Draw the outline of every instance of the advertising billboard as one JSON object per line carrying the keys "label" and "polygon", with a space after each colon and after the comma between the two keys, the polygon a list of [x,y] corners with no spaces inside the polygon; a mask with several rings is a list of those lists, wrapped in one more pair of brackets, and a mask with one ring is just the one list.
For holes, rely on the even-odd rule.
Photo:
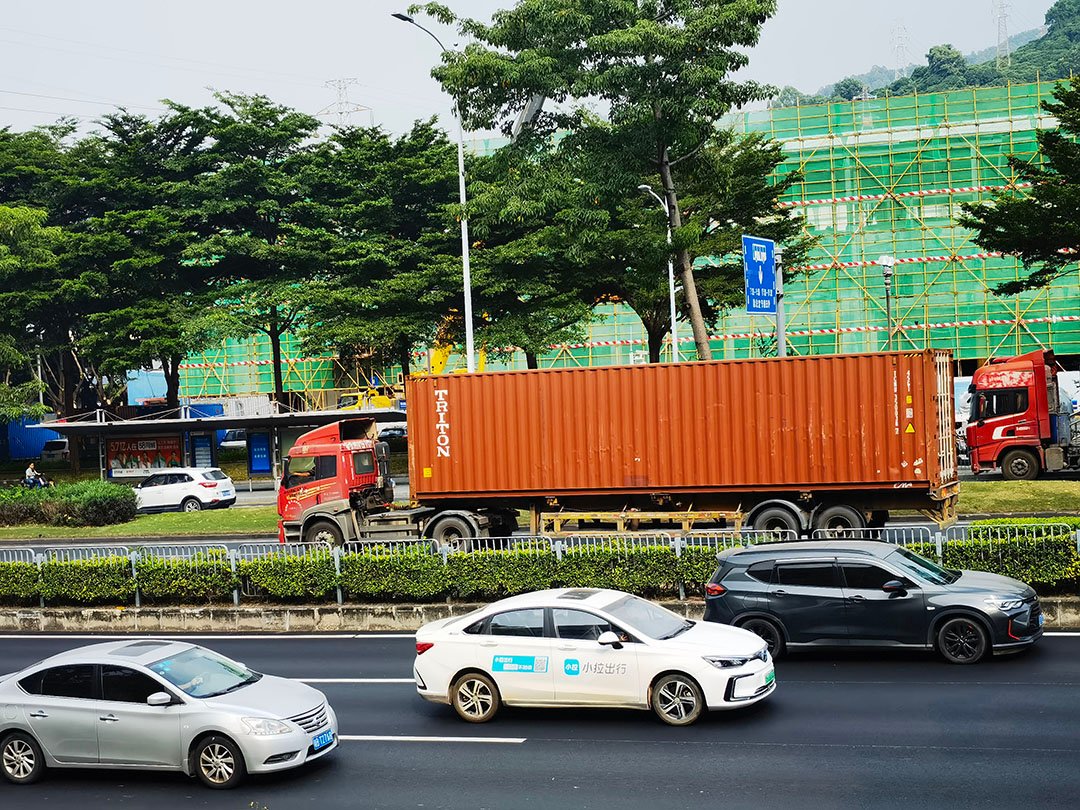
{"label": "advertising billboard", "polygon": [[128,477],[145,477],[164,468],[183,466],[182,442],[180,436],[169,436],[149,438],[112,439],[107,441],[106,460],[109,476],[113,478]]}

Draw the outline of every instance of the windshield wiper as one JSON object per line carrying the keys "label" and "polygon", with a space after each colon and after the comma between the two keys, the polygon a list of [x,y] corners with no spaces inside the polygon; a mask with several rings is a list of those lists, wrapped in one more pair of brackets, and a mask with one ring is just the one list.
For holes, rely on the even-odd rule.
{"label": "windshield wiper", "polygon": [[210,698],[220,696],[237,690],[245,686],[258,681],[262,676],[257,673],[252,673],[251,676],[225,689],[216,692],[201,696],[204,698]]}
{"label": "windshield wiper", "polygon": [[688,630],[695,625],[695,622],[691,620],[687,620],[684,624],[675,630],[668,634],[661,636],[659,640],[667,640],[675,637]]}

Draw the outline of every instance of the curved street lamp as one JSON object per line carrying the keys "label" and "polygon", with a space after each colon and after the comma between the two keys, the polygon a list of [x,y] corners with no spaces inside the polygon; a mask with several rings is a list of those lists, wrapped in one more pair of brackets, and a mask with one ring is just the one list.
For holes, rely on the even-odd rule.
{"label": "curved street lamp", "polygon": [[675,362],[680,361],[677,332],[677,314],[674,275],[671,254],[671,248],[672,240],[670,222],[670,214],[665,200],[658,195],[649,184],[640,184],[637,189],[650,195],[657,201],[664,212],[667,225],[668,262],[667,260],[671,328],[672,358]]}
{"label": "curved street lamp", "polygon": [[[464,295],[464,314],[466,345],[465,349],[467,369],[470,373],[476,371],[474,346],[471,280],[468,227],[466,212],[466,182],[464,162],[464,144],[463,127],[461,117],[455,105],[454,111],[458,126],[458,145],[457,149],[458,165],[459,197],[462,210],[460,222],[461,226],[462,268]],[[417,22],[410,16],[403,13],[391,13],[393,17],[414,26],[429,35],[438,45],[443,54],[449,53],[439,38],[432,32]]]}

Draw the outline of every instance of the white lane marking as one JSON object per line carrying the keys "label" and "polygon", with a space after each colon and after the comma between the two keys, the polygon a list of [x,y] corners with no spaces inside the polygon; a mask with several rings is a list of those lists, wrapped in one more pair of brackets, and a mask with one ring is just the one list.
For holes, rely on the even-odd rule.
{"label": "white lane marking", "polygon": [[42,634],[0,634],[0,639],[89,639],[108,640],[139,639],[192,640],[245,640],[264,641],[272,639],[276,641],[299,640],[342,640],[415,639],[415,634],[370,633],[366,634],[276,634],[272,633],[237,635],[210,634],[174,635],[142,633],[114,634],[68,634],[64,633]]}
{"label": "white lane marking", "polygon": [[415,680],[411,678],[293,678],[293,680],[309,684],[415,684]]}
{"label": "white lane marking", "polygon": [[1054,631],[1052,632],[1044,632],[1043,637],[1080,637],[1080,632],[1072,631]]}
{"label": "white lane marking", "polygon": [[339,741],[382,742],[449,743],[478,743],[501,744],[520,744],[525,742],[527,738],[483,737],[447,737],[376,735],[339,735]]}

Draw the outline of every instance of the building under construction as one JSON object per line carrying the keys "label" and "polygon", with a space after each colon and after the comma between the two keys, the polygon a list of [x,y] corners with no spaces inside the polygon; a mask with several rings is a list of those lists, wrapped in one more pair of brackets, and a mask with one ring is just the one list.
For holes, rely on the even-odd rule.
{"label": "building under construction", "polygon": [[[1048,346],[1072,369],[1080,358],[1080,275],[1075,270],[1044,289],[1013,296],[996,296],[994,286],[1025,275],[1016,259],[990,254],[970,241],[970,232],[954,224],[962,202],[979,200],[1017,183],[1008,156],[1028,160],[1037,153],[1036,130],[1057,125],[1039,106],[1052,94],[1053,83],[1048,82],[747,112],[730,118],[736,131],[765,133],[780,142],[789,157],[779,171],[801,170],[802,180],[787,191],[782,206],[801,213],[818,246],[807,268],[792,268],[785,289],[789,354],[866,352],[886,348],[890,330],[880,256],[894,256],[892,309],[895,348],[950,348],[962,373],[986,359]],[[265,344],[230,342],[217,351],[193,357],[183,372],[183,395],[215,396],[272,391],[269,349]],[[582,344],[554,347],[540,360],[542,367],[645,362],[645,333],[633,312],[616,305],[606,307]],[[286,389],[309,392],[363,386],[382,376],[373,370],[347,369],[331,358],[302,358],[286,343]],[[771,318],[734,313],[723,318],[713,337],[714,357],[745,357],[768,352],[775,329]],[[433,350],[417,356],[417,367],[450,372],[465,364],[459,355]],[[684,336],[679,347],[683,357],[694,357],[693,341]],[[699,273],[709,273],[708,262],[699,262]]]}

